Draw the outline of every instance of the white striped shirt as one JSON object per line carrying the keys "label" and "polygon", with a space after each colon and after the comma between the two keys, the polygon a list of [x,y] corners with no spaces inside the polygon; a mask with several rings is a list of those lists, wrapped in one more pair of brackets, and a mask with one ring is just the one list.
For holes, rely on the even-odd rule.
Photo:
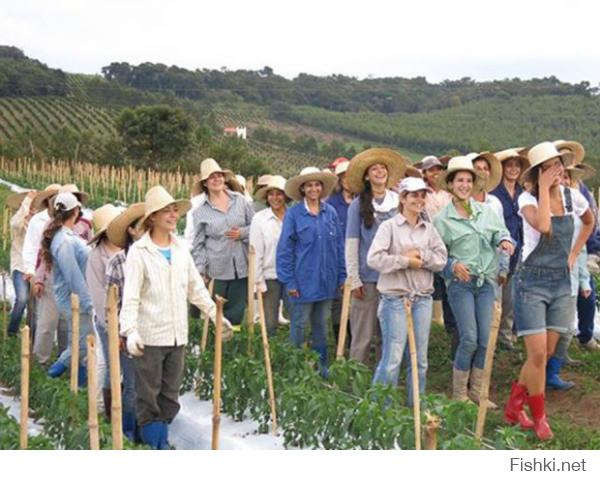
{"label": "white striped shirt", "polygon": [[125,280],[122,307],[120,314],[121,335],[126,336],[137,330],[146,346],[166,346],[185,345],[188,341],[188,301],[200,308],[203,313],[214,319],[216,315],[216,307],[209,295],[204,283],[195,266],[190,253],[183,242],[172,236],[171,249],[171,263],[168,262],[151,239],[148,232],[141,239],[133,244],[128,253],[124,268]]}
{"label": "white striped shirt", "polygon": [[269,206],[254,215],[250,228],[250,245],[254,246],[256,254],[255,258],[256,262],[255,281],[256,287],[261,289],[261,291],[266,291],[266,280],[272,280],[277,279],[276,264],[276,250],[282,228],[282,221],[278,218]]}

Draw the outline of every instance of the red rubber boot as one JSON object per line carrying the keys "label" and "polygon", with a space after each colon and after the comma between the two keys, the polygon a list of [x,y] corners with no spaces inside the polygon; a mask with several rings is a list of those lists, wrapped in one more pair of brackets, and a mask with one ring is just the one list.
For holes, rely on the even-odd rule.
{"label": "red rubber boot", "polygon": [[534,423],[527,415],[524,409],[524,407],[527,397],[527,387],[515,381],[512,384],[510,396],[504,411],[504,421],[512,425],[519,423],[522,429],[534,429]]}
{"label": "red rubber boot", "polygon": [[543,441],[553,438],[553,435],[545,413],[545,398],[543,393],[536,395],[527,397],[528,403],[533,417],[534,425],[534,430],[538,438]]}

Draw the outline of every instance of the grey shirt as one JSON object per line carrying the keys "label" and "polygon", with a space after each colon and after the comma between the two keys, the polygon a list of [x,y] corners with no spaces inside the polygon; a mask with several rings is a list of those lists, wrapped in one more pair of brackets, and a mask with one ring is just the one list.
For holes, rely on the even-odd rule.
{"label": "grey shirt", "polygon": [[[232,280],[236,278],[244,278],[248,276],[248,265],[247,261],[249,234],[250,226],[254,212],[252,207],[244,196],[236,192],[226,191],[231,200],[226,213],[213,206],[207,195],[193,213],[194,237],[192,248],[192,254],[194,262],[200,273],[214,279],[223,280]],[[233,227],[238,227],[241,233],[240,239],[236,240],[229,239],[224,234]]]}
{"label": "grey shirt", "polygon": [[96,322],[105,327],[106,327],[105,310],[106,290],[107,288],[106,273],[107,266],[112,255],[101,242],[97,246],[92,249],[89,254],[86,269],[86,281],[91,298],[96,317]]}

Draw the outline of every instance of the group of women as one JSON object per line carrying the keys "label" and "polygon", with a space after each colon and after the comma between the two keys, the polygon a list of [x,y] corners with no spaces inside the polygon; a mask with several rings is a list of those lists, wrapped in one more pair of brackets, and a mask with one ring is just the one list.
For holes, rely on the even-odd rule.
{"label": "group of women", "polygon": [[[351,287],[349,356],[374,367],[373,382],[397,385],[402,361],[407,365],[408,403],[412,403],[412,372],[407,351],[407,308],[414,319],[419,391],[425,393],[429,336],[432,318],[441,315],[453,340],[453,399],[479,402],[490,327],[495,309],[502,307],[502,339],[511,347],[514,329],[524,340],[527,359],[513,385],[505,411],[505,420],[533,430],[541,440],[553,436],[545,415],[544,388],[567,388],[558,375],[575,330],[577,299],[594,297],[585,265],[585,243],[595,235],[596,211],[574,183],[594,173],[583,161],[583,147],[575,142],[542,142],[529,149],[519,148],[444,158],[429,156],[414,166],[397,151],[372,147],[350,160],[337,159],[328,171],[309,166],[288,180],[275,174],[260,177],[251,197],[237,177],[212,159],[203,160],[191,199],[175,200],[162,186],[149,189],[144,200],[123,210],[107,204],[93,212],[93,238],[83,207],[88,196],[74,186],[51,185],[45,191],[17,195],[9,200],[17,211],[11,221],[13,261],[11,267],[19,293],[8,331],[16,334],[30,279],[40,277],[24,263],[25,249],[38,258],[38,269],[45,271],[45,287],[34,292],[40,306],[49,292],[70,336],[70,293],[79,294],[82,326],[80,355],[85,356],[85,335],[95,329],[107,354],[106,297],[112,284],[120,291],[119,315],[124,401],[123,427],[126,434],[159,449],[168,447],[168,425],[179,411],[178,394],[183,374],[185,347],[188,341],[188,304],[194,305],[214,321],[217,309],[206,287],[213,281],[213,292],[226,298],[224,325],[228,336],[244,321],[249,284],[264,297],[266,324],[270,335],[277,333],[284,311],[290,318],[289,340],[299,348],[307,342],[318,353],[320,374],[328,376],[329,318],[337,339],[342,291],[346,283]],[[47,364],[59,320],[45,321],[46,311],[37,314],[34,352],[40,363]],[[50,376],[59,376],[67,370],[70,351],[59,332],[59,358],[47,369]],[[256,275],[249,283],[248,248],[255,249]],[[104,381],[104,404],[110,414],[110,384]],[[177,223],[186,214],[185,237],[177,236]],[[593,348],[592,337],[579,340]],[[590,330],[580,322],[580,336]],[[86,371],[81,366],[80,380],[83,385]],[[532,420],[524,412],[528,404]]]}

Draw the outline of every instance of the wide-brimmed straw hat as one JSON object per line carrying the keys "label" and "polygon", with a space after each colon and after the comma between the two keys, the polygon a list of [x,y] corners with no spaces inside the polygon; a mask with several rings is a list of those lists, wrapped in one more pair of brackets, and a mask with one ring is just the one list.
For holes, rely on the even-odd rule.
{"label": "wide-brimmed straw hat", "polygon": [[139,223],[140,219],[145,215],[145,206],[144,202],[140,202],[131,205],[112,220],[108,225],[106,231],[108,239],[115,245],[121,248],[125,248],[127,241],[128,227],[135,223]]}
{"label": "wide-brimmed straw hat", "polygon": [[13,210],[18,210],[21,206],[24,200],[31,191],[30,189],[25,191],[12,194],[6,197],[5,203],[6,207]]}
{"label": "wide-brimmed straw hat", "polygon": [[144,204],[144,215],[141,220],[142,224],[153,214],[172,204],[176,204],[180,216],[185,215],[192,205],[190,201],[186,199],[181,199],[175,200],[165,188],[159,185],[151,188],[146,194]]}
{"label": "wide-brimmed straw hat", "polygon": [[112,204],[107,204],[97,209],[93,212],[92,221],[95,234],[87,244],[91,244],[97,241],[103,233],[105,233],[111,221],[119,215],[122,211],[122,209],[117,207]]}
{"label": "wide-brimmed straw hat", "polygon": [[258,191],[255,196],[257,200],[262,201],[266,201],[269,191],[275,189],[279,190],[285,194],[285,190],[286,180],[283,176],[275,175],[270,178],[269,182]]}
{"label": "wide-brimmed straw hat", "polygon": [[[447,169],[442,173],[438,179],[438,188],[447,191],[451,191],[447,179],[451,174],[462,171],[466,171],[471,172],[474,176],[474,184],[473,189],[476,190],[476,185],[485,185],[485,180],[483,177],[473,166],[471,158],[467,156],[455,156],[457,157],[452,157],[448,163]],[[482,190],[480,186],[478,190]]]}
{"label": "wide-brimmed straw hat", "polygon": [[[58,189],[57,195],[61,193],[72,193],[76,197],[77,197],[81,204],[84,205],[86,204],[89,198],[88,194],[78,189],[77,185],[73,184],[65,184]],[[50,216],[54,216],[54,210],[53,201],[49,202],[48,212]]]}
{"label": "wide-brimmed straw hat", "polygon": [[404,174],[405,178],[410,178],[408,177],[417,178],[423,178],[423,175],[421,171],[413,165],[409,165],[406,169]]}
{"label": "wide-brimmed straw hat", "polygon": [[60,184],[49,184],[43,191],[38,191],[32,201],[31,207],[37,211],[42,210],[42,207],[45,201],[46,202],[50,203],[49,200],[51,197],[57,194],[61,186]]}
{"label": "wide-brimmed straw hat", "polygon": [[490,175],[484,184],[478,183],[479,191],[489,192],[497,187],[501,181],[503,172],[501,163],[500,162],[493,153],[486,151],[485,152],[475,153],[470,153],[466,156],[474,163],[475,161],[483,159],[487,162],[490,168]]}
{"label": "wide-brimmed straw hat", "polygon": [[582,163],[585,156],[585,149],[581,143],[574,141],[559,140],[555,140],[553,143],[559,151],[563,150],[567,150],[574,155],[573,164],[578,164]]}
{"label": "wide-brimmed straw hat", "polygon": [[557,157],[561,159],[565,167],[570,166],[573,162],[574,154],[570,151],[559,152],[559,151],[554,143],[548,141],[542,142],[530,148],[527,153],[527,156],[530,166],[522,173],[520,181],[523,182],[530,182],[531,180],[530,176],[534,168],[552,159]]}
{"label": "wide-brimmed straw hat", "polygon": [[244,189],[237,179],[235,175],[231,170],[223,169],[220,167],[216,160],[208,158],[201,162],[200,166],[201,170],[199,180],[196,181],[192,187],[192,194],[196,195],[207,191],[203,183],[206,180],[214,173],[223,173],[225,183],[228,188],[239,193],[244,193]]}
{"label": "wide-brimmed straw hat", "polygon": [[596,169],[585,163],[580,163],[582,164],[572,165],[566,168],[566,170],[569,174],[572,180],[580,181],[584,181],[594,177],[597,173]]}
{"label": "wide-brimmed straw hat", "polygon": [[335,186],[338,178],[332,173],[325,172],[320,170],[316,167],[304,167],[298,176],[293,177],[286,182],[284,191],[288,197],[298,201],[303,198],[299,188],[305,183],[311,181],[320,181],[323,185],[321,194],[321,198],[327,197],[331,192]]}
{"label": "wide-brimmed straw hat", "polygon": [[398,183],[404,175],[406,168],[410,163],[407,158],[395,151],[387,148],[370,148],[356,155],[350,162],[346,175],[348,186],[351,191],[358,194],[364,190],[364,180],[367,172],[370,167],[375,164],[382,164],[386,166],[388,173],[387,188],[390,188]]}
{"label": "wide-brimmed straw hat", "polygon": [[508,160],[516,158],[520,161],[522,171],[529,167],[529,162],[526,156],[525,149],[522,147],[516,147],[514,148],[509,148],[495,153],[496,158],[500,161],[501,164]]}

